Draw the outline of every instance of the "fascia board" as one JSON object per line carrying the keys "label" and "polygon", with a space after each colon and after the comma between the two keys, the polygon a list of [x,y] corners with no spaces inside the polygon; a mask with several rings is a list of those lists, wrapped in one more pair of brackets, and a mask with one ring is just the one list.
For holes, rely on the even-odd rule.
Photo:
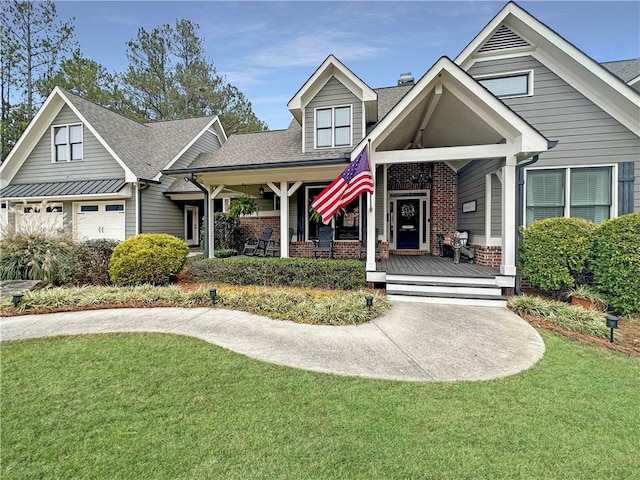
{"label": "fascia board", "polygon": [[137,177],[108,144],[94,127],[94,126],[90,124],[84,116],[66,96],[60,90],[60,95],[64,98],[65,102],[74,113],[90,131],[123,169],[125,173],[125,180],[128,182],[136,182],[138,178]]}
{"label": "fascia board", "polygon": [[66,102],[59,88],[56,86],[27,127],[10,153],[0,167],[0,186],[3,187],[10,183],[42,137],[49,129],[55,118],[63,108]]}

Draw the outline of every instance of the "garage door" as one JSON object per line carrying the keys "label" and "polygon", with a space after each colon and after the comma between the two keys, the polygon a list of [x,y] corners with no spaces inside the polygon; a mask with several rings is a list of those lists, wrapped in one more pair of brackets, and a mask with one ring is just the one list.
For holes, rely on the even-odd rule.
{"label": "garage door", "polygon": [[50,203],[45,202],[37,204],[19,204],[15,206],[16,218],[16,228],[25,231],[40,231],[53,234],[62,231],[64,227],[63,214],[63,205],[60,203]]}
{"label": "garage door", "polygon": [[125,236],[125,213],[124,202],[92,202],[90,203],[75,204],[75,208],[76,232],[79,237],[86,239],[105,239],[124,240]]}

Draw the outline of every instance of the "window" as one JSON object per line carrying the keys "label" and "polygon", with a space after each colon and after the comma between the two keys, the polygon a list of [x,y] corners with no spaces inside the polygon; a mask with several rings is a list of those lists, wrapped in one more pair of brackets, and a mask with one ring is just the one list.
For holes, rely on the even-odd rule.
{"label": "window", "polygon": [[108,212],[120,211],[124,211],[124,204],[107,204],[105,207],[105,211]]}
{"label": "window", "polygon": [[321,109],[316,110],[316,144],[317,148],[323,148],[345,146],[351,146],[351,106],[340,107]]}
{"label": "window", "polygon": [[[360,233],[360,220],[361,205],[360,201],[361,197],[359,196],[343,208],[343,214],[334,216],[329,225],[334,227],[334,236],[335,240],[358,240]],[[317,239],[319,230],[323,225],[321,220],[314,220],[309,213],[308,219],[307,240]],[[321,193],[325,187],[307,187],[307,198],[308,212],[311,212],[311,204],[315,197]]]}
{"label": "window", "polygon": [[596,223],[600,223],[611,216],[613,171],[611,167],[586,167],[582,168],[566,168],[543,170],[531,170],[527,172],[526,205],[526,226],[537,220],[552,217],[579,217],[588,219]]}
{"label": "window", "polygon": [[497,77],[482,78],[478,78],[477,81],[492,93],[499,98],[519,96],[527,96],[533,94],[533,71],[509,74]]}
{"label": "window", "polygon": [[83,157],[83,129],[82,124],[58,126],[53,127],[53,162],[81,161]]}

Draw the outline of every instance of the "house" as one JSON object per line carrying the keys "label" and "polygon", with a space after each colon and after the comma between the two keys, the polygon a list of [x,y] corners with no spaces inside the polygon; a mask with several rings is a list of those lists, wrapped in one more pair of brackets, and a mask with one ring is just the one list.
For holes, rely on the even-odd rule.
{"label": "house", "polygon": [[[272,227],[282,256],[310,256],[321,225],[310,213],[311,201],[366,149],[374,181],[374,195],[364,194],[346,206],[343,214],[332,218],[336,258],[357,258],[362,242],[366,247],[367,281],[387,284],[387,290],[428,300],[446,291],[460,303],[489,304],[502,289],[516,286],[517,228],[548,216],[581,216],[597,221],[640,210],[640,100],[637,60],[600,65],[514,3],[509,2],[454,60],[442,56],[418,81],[404,73],[393,87],[373,89],[333,55],[329,55],[286,104],[293,117],[288,129],[231,135],[227,140],[216,122],[203,123],[190,139],[153,161],[157,169],[145,174],[137,170],[120,177],[129,182],[134,200],[142,188],[163,193],[163,205],[186,218],[188,206],[196,206],[204,212],[207,254],[214,252],[212,213],[226,209],[229,197],[240,192],[257,198],[261,213],[240,220],[258,236],[265,227]],[[22,170],[39,140],[51,164],[55,145],[51,125],[74,123],[63,119],[56,121],[53,108],[51,113],[33,123],[0,172],[9,183],[2,195],[14,202],[22,198],[18,185],[33,182]],[[440,253],[437,237],[458,230],[467,230],[477,264],[448,276],[436,272],[427,260]],[[125,230],[125,236],[147,229],[152,220],[143,214]],[[113,151],[114,163],[132,169],[138,165]],[[176,229],[163,214],[155,228],[172,232]],[[77,104],[84,102],[58,90],[62,102]],[[202,146],[201,136],[217,138],[217,145]],[[126,211],[152,204],[144,197]],[[159,126],[135,124],[135,128],[151,132]],[[96,130],[109,122],[90,119]],[[287,242],[291,227],[295,233],[291,242]],[[112,143],[99,138],[105,149]],[[85,201],[72,202],[72,210]],[[80,107],[71,110],[79,117]]]}
{"label": "house", "polygon": [[161,174],[162,169],[188,166],[200,153],[217,151],[226,141],[226,135],[217,117],[147,123],[137,123],[60,88],[55,88],[43,105],[0,169],[2,215],[5,222],[15,223],[29,220],[29,215],[36,213],[53,228],[72,230],[78,238],[122,240],[138,233],[157,232],[170,233],[186,240],[189,244],[198,245],[204,207],[201,192],[193,185]]}

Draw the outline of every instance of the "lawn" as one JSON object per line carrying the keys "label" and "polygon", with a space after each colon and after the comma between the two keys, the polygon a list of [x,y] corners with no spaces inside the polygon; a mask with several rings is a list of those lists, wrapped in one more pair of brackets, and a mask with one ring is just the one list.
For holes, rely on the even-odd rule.
{"label": "lawn", "polygon": [[640,467],[640,359],[580,344],[541,330],[548,349],[544,358],[533,368],[515,376],[489,382],[407,383],[329,376],[262,363],[192,338],[159,334],[125,334],[14,341],[1,344],[1,477],[9,479],[58,478],[231,479],[414,479],[579,478],[583,479],[638,478]]}

